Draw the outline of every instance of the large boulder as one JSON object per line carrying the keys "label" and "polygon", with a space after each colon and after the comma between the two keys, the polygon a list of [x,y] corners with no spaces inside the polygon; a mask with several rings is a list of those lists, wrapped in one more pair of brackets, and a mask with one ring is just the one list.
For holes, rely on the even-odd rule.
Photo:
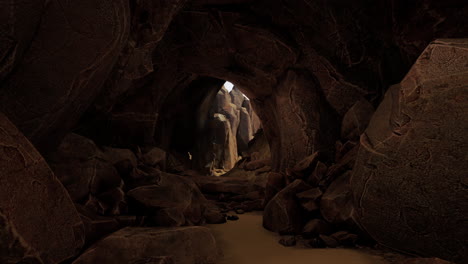
{"label": "large boulder", "polygon": [[[55,152],[49,153],[48,160],[54,172],[65,187],[69,193],[73,201],[79,203],[83,204],[87,203],[93,207],[96,212],[103,214],[118,214],[124,202],[121,188],[123,182],[116,168],[109,162],[105,159],[112,159],[107,155],[103,154],[91,140],[76,134],[68,134],[61,143]],[[107,198],[111,195],[111,199]]]}
{"label": "large boulder", "polygon": [[84,226],[66,190],[53,174],[45,161],[32,145],[4,115],[0,113],[0,263],[17,263],[29,260],[36,259],[38,263],[59,263],[77,255],[84,243]]}
{"label": "large boulder", "polygon": [[237,144],[239,153],[243,153],[242,152],[247,150],[248,148],[248,144],[253,137],[252,129],[251,118],[246,108],[241,107],[240,110],[240,114],[239,119],[240,119],[236,137],[237,141]]}
{"label": "large boulder", "polygon": [[374,112],[373,106],[365,99],[361,99],[352,106],[344,116],[342,121],[341,132],[341,137],[345,139],[352,140],[358,140],[360,135],[364,132]]}
{"label": "large boulder", "polygon": [[339,224],[340,223],[345,223],[351,221],[353,210],[353,206],[351,190],[349,183],[351,174],[352,173],[348,172],[335,179],[325,192],[322,197],[320,201],[320,211],[324,219],[331,223]]}
{"label": "large boulder", "polygon": [[193,181],[185,177],[166,173],[161,173],[160,180],[157,185],[149,185],[138,187],[129,191],[127,194],[135,204],[136,212],[150,217],[150,222],[147,224],[152,224],[162,226],[176,226],[196,224],[201,224],[203,220],[203,214],[207,200],[205,198]]}
{"label": "large boulder", "polygon": [[297,179],[278,193],[269,201],[264,210],[263,219],[263,225],[266,229],[283,234],[297,234],[301,232],[304,224],[304,213],[296,198],[296,194],[312,188],[302,180]]}
{"label": "large boulder", "polygon": [[[10,74],[2,86],[0,93],[0,108],[21,131],[41,150],[48,150],[57,145],[65,134],[69,132],[96,97],[100,91],[104,82],[111,71],[128,37],[129,24],[129,5],[127,1],[121,0],[86,0],[82,1],[46,1],[47,7],[41,12],[40,21],[34,28],[34,38],[27,46],[23,59]],[[31,19],[31,22],[37,21],[37,13],[41,8],[40,4],[30,4],[28,12],[18,12],[17,16],[13,13],[6,15],[10,21],[16,21]],[[14,10],[17,5],[11,5],[4,10]],[[25,43],[20,43],[23,48]]]}
{"label": "large boulder", "polygon": [[360,139],[361,145],[354,169],[351,183],[356,210],[355,218],[360,224],[375,240],[389,247],[426,256],[435,256],[463,263],[468,263],[468,230],[465,225],[468,214],[468,198],[466,194],[468,164],[467,160],[468,146],[468,49],[468,40],[455,40],[438,40],[429,45],[400,84],[390,88],[374,115],[367,129]]}
{"label": "large boulder", "polygon": [[89,264],[102,263],[127,264],[137,259],[142,259],[157,256],[171,256],[175,264],[215,264],[219,255],[216,242],[210,230],[204,227],[188,227],[166,228],[134,228],[128,227],[118,231],[98,242],[78,258],[73,264]]}

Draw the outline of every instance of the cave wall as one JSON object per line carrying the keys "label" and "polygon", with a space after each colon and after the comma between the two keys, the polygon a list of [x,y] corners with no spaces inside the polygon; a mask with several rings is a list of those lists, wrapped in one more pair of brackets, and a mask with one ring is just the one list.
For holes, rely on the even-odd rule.
{"label": "cave wall", "polygon": [[[167,144],[180,128],[167,122],[176,112],[193,110],[192,106],[204,104],[204,100],[215,94],[210,83],[228,79],[252,100],[252,106],[262,121],[265,135],[270,145],[274,175],[281,177],[278,191],[295,180],[297,171],[292,170],[306,158],[318,152],[323,153],[322,161],[330,166],[324,184],[329,186],[333,178],[348,169],[354,159],[342,154],[358,148],[351,143],[339,142],[343,120],[358,101],[377,108],[390,85],[400,82],[429,42],[439,38],[460,38],[468,36],[467,21],[468,8],[465,0],[438,1],[428,0],[405,1],[401,0],[379,1],[358,0],[350,2],[317,0],[260,1],[242,0],[145,1],[141,0],[97,1],[29,0],[13,5],[8,1],[0,1],[0,111],[45,155],[55,148],[64,136],[73,130],[92,138],[95,142],[118,146]],[[388,243],[399,249],[427,255],[448,256],[445,252],[426,247],[402,246]],[[188,108],[166,111],[177,98],[187,98]],[[361,221],[376,233],[381,232],[381,227]],[[188,128],[193,132],[195,115],[190,115]],[[458,164],[451,164],[444,173],[459,169]],[[460,123],[454,122],[443,126],[450,131],[450,126],[458,128]],[[177,145],[166,145],[166,150],[177,149]],[[367,155],[360,151],[357,158],[366,159]],[[452,186],[447,186],[437,194],[448,192]],[[209,79],[204,85],[197,82],[204,78]],[[192,137],[183,144],[194,144]],[[389,242],[389,237],[381,237],[380,241]],[[463,97],[456,97],[455,102],[463,102]],[[338,160],[345,160],[344,165],[336,164]],[[193,88],[207,89],[196,93]],[[426,223],[429,229],[435,223]],[[419,186],[412,186],[410,192]]]}

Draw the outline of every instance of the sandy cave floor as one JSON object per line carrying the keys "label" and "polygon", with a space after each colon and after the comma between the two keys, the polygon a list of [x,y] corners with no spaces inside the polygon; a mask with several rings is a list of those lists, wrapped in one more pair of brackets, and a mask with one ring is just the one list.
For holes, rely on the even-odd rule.
{"label": "sandy cave floor", "polygon": [[207,225],[212,229],[214,234],[223,253],[223,257],[219,264],[259,264],[263,263],[274,264],[380,264],[387,264],[383,257],[367,253],[359,249],[317,249],[294,247],[284,247],[277,242],[281,237],[277,234],[264,229],[262,226],[262,216],[261,212],[256,212],[239,215],[240,220],[236,221],[229,221],[225,224],[213,225]]}

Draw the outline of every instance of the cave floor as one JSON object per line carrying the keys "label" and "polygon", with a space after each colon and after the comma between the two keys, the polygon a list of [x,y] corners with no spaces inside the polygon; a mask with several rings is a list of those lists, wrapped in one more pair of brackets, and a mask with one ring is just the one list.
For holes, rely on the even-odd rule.
{"label": "cave floor", "polygon": [[223,264],[256,264],[260,263],[279,264],[301,264],[306,263],[329,264],[388,264],[381,256],[371,254],[364,252],[359,249],[315,249],[295,247],[284,247],[278,243],[280,236],[275,233],[265,230],[262,226],[262,216],[261,212],[241,214],[239,221],[229,221],[225,224],[213,225],[209,225],[213,232],[223,253],[222,260],[218,263]]}

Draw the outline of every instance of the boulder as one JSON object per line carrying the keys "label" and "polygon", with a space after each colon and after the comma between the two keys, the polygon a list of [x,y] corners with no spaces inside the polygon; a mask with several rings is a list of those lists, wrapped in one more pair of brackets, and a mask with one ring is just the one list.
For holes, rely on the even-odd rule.
{"label": "boulder", "polygon": [[150,150],[142,156],[142,162],[147,165],[155,167],[155,166],[159,165],[161,169],[165,168],[166,158],[166,153],[164,150],[155,147]]}
{"label": "boulder", "polygon": [[328,167],[323,163],[319,161],[316,164],[315,168],[308,178],[307,179],[307,183],[313,186],[318,186],[319,182],[326,176],[328,169]]}
{"label": "boulder", "polygon": [[278,193],[269,201],[264,210],[263,217],[263,225],[266,229],[283,234],[296,234],[301,233],[304,222],[303,215],[303,211],[295,197],[297,193],[305,191],[311,188],[311,187],[303,181],[298,179],[291,183]]}
{"label": "boulder", "polygon": [[468,212],[468,201],[466,193],[468,164],[466,153],[468,153],[468,63],[468,39],[454,40],[438,40],[429,45],[416,62],[401,83],[389,89],[360,140],[361,146],[353,172],[351,184],[356,208],[354,217],[365,230],[378,242],[389,247],[426,256],[433,256],[461,263],[468,263],[468,230],[465,225]]}
{"label": "boulder", "polygon": [[330,236],[337,240],[340,244],[340,245],[347,246],[353,246],[355,245],[357,240],[358,240],[358,236],[355,234],[350,233],[346,231],[341,231],[334,233]]}
{"label": "boulder", "polygon": [[267,178],[267,183],[265,189],[265,203],[267,203],[279,192],[286,186],[286,182],[285,175],[280,173],[274,172],[269,172]]}
{"label": "boulder", "polygon": [[117,170],[110,162],[106,161],[106,155],[101,152],[92,141],[82,136],[75,134],[68,134],[61,143],[56,151],[49,154],[49,164],[58,178],[66,188],[74,202],[93,205],[89,208],[94,208],[99,214],[119,214],[121,205],[124,201],[121,188],[123,186],[123,182]]}
{"label": "boulder", "polygon": [[319,235],[319,239],[323,241],[326,246],[331,248],[335,248],[339,246],[339,242],[334,238],[330,236],[323,235]]}
{"label": "boulder", "polygon": [[140,187],[130,190],[127,194],[134,203],[133,209],[137,214],[150,216],[151,224],[166,226],[180,226],[186,224],[198,224],[202,223],[203,217],[204,205],[207,201],[196,185],[189,179],[181,176],[165,173],[161,173],[161,178],[158,185],[149,185]]}
{"label": "boulder", "polygon": [[321,234],[325,235],[329,235],[333,230],[331,225],[321,219],[312,219],[305,225],[301,233],[305,236],[317,236]]}
{"label": "boulder", "polygon": [[129,149],[114,148],[108,147],[103,147],[103,151],[104,157],[107,161],[114,165],[126,160],[128,160],[133,167],[136,167],[138,164],[137,159],[134,153]]}
{"label": "boulder", "polygon": [[[37,148],[48,151],[56,147],[62,138],[73,128],[100,92],[105,81],[114,66],[121,51],[128,39],[130,12],[128,1],[103,0],[89,1],[34,1],[35,3],[23,2],[17,5],[4,7],[0,4],[1,11],[2,23],[15,24],[29,27],[31,22],[39,22],[32,26],[34,31],[31,42],[21,43],[19,48],[27,47],[21,60],[5,80],[0,91],[0,108]],[[17,8],[21,7],[18,17],[13,16],[16,12],[8,13]],[[24,30],[23,26],[20,30],[12,30],[21,34]],[[41,11],[41,5],[46,7]],[[20,20],[29,22],[15,22]]]}
{"label": "boulder", "polygon": [[241,92],[237,86],[234,86],[232,90],[229,93],[229,94],[231,98],[231,102],[235,105],[241,107],[243,103],[245,98],[243,93]]}
{"label": "boulder", "polygon": [[351,190],[349,184],[351,173],[347,172],[336,179],[329,187],[325,192],[322,197],[320,203],[320,211],[324,219],[331,223],[337,224],[342,223],[349,222],[351,219],[353,211],[353,206]]}
{"label": "boulder", "polygon": [[239,154],[248,149],[248,145],[250,141],[253,137],[252,126],[251,118],[246,108],[241,107],[239,113],[239,125],[236,136],[236,137],[238,149]]}
{"label": "boulder", "polygon": [[271,161],[269,160],[253,160],[255,161],[251,161],[245,164],[244,169],[248,171],[258,170],[258,169],[262,168],[271,164]]}
{"label": "boulder", "polygon": [[364,131],[367,127],[372,116],[374,112],[374,108],[366,99],[361,99],[354,104],[347,112],[344,116],[342,121],[341,132],[341,138],[351,140],[358,140],[360,136]]}
{"label": "boulder", "polygon": [[216,242],[210,230],[204,227],[187,227],[165,228],[145,228],[127,227],[116,232],[98,242],[80,256],[73,264],[89,264],[102,263],[127,264],[140,259],[150,258],[156,256],[169,256],[178,264],[215,264],[218,258],[218,251]]}
{"label": "boulder", "polygon": [[311,212],[318,210],[319,208],[318,203],[319,205],[319,198],[323,195],[322,191],[318,188],[314,188],[304,192],[298,193],[296,196],[298,199],[301,205],[306,211]]}
{"label": "boulder", "polygon": [[54,175],[43,158],[33,146],[4,115],[0,113],[0,263],[17,263],[36,259],[38,263],[60,263],[77,255],[84,244],[84,226],[66,190]]}

